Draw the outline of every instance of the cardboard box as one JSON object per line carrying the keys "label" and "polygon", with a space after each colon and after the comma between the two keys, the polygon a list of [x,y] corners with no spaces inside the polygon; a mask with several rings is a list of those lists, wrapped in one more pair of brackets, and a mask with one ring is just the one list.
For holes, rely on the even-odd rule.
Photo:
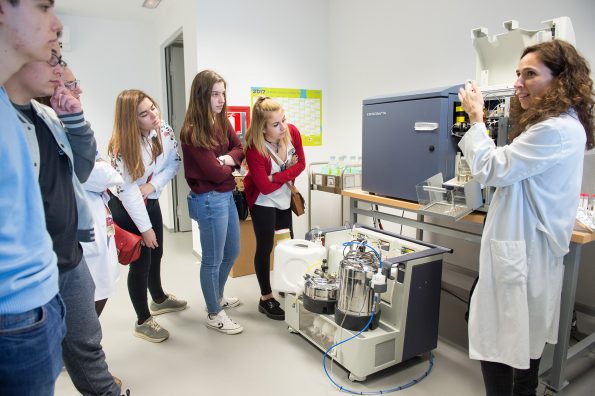
{"label": "cardboard box", "polygon": [[[251,218],[249,217],[244,221],[240,221],[240,253],[230,272],[230,276],[233,278],[241,276],[253,274],[255,273],[254,266],[254,258],[256,246],[256,241]],[[270,257],[270,269],[273,270],[274,266],[274,251],[278,238],[277,234],[275,234],[275,239],[272,251]],[[284,235],[279,236],[279,240],[285,237],[287,237]]]}
{"label": "cardboard box", "polygon": [[233,278],[241,276],[253,274],[255,273],[254,266],[254,258],[256,246],[256,242],[251,218],[249,216],[247,220],[240,221],[240,253],[234,265],[231,270],[230,275]]}

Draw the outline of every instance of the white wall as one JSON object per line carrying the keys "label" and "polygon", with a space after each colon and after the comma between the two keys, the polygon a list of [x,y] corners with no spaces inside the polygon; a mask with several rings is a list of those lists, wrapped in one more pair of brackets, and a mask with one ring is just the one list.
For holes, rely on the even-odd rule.
{"label": "white wall", "polygon": [[81,83],[83,91],[82,100],[86,118],[90,121],[94,130],[99,149],[102,154],[107,154],[107,145],[112,132],[116,96],[124,89],[135,88],[145,91],[150,95],[160,97],[161,87],[159,77],[159,64],[156,60],[160,53],[152,51],[150,43],[154,40],[151,26],[148,22],[112,19],[58,15],[64,25],[70,27],[71,51],[63,51],[63,56]]}

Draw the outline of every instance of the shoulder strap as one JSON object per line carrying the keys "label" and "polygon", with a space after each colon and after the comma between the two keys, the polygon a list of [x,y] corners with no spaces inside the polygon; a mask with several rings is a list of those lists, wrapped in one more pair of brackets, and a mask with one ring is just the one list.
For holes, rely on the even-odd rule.
{"label": "shoulder strap", "polygon": [[[274,160],[281,168],[282,163],[280,159],[273,151],[269,145],[265,143],[267,148],[271,155],[271,159]],[[294,188],[292,183],[288,182],[284,183],[289,187],[289,189],[293,191]]]}
{"label": "shoulder strap", "polygon": [[281,167],[283,162],[281,160],[272,149],[268,143],[265,143],[268,150],[270,154],[272,159],[274,159],[278,166],[279,165]]}

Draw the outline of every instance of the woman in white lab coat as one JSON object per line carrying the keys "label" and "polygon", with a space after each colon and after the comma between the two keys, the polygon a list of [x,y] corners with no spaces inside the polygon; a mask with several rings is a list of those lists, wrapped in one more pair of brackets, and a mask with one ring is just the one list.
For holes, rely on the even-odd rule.
{"label": "woman in white lab coat", "polygon": [[497,147],[487,134],[483,118],[483,97],[475,84],[468,85],[458,93],[473,126],[459,143],[475,179],[485,185],[497,187],[487,217],[481,242],[479,280],[471,301],[469,320],[469,352],[471,359],[480,359],[487,395],[534,395],[537,387],[539,363],[545,344],[557,342],[560,299],[563,274],[563,257],[568,251],[577,209],[582,177],[584,150],[594,148],[593,123],[593,86],[588,65],[571,45],[559,39],[525,48],[518,66],[515,95],[511,103],[511,115],[514,125],[512,141],[504,147]]}
{"label": "woman in white lab coat", "polygon": [[85,260],[88,266],[95,284],[95,307],[99,317],[109,297],[114,294],[120,271],[114,237],[113,220],[107,206],[109,199],[106,189],[115,186],[121,185],[123,180],[119,173],[108,162],[104,161],[99,156],[87,181],[83,184],[89,206],[92,212],[94,222],[95,242],[81,243]]}

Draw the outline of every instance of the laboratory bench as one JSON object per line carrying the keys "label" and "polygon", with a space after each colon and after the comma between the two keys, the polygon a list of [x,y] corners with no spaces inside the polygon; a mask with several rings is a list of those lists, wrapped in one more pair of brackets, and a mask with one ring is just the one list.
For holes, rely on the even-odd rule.
{"label": "laboratory bench", "polygon": [[[595,242],[595,233],[584,232],[575,230],[572,235],[569,252],[564,258],[564,275],[561,300],[558,341],[556,345],[547,345],[543,355],[540,370],[541,380],[547,387],[556,392],[565,387],[568,383],[565,377],[566,363],[572,358],[595,343],[595,333],[588,335],[578,343],[570,346],[570,336],[582,246]],[[419,212],[421,205],[417,203],[379,196],[357,189],[341,190],[342,195],[349,198],[349,208],[350,220],[353,225],[357,222],[357,216],[365,216],[416,228],[416,238],[422,240],[424,231],[477,243],[481,242],[481,233],[477,233],[463,230],[457,227],[457,223],[463,222],[483,225],[486,213],[474,212],[457,221],[436,223],[426,221],[425,216]],[[379,211],[373,209],[374,205],[396,209],[417,214],[416,218],[409,218]],[[372,204],[369,209],[360,207],[360,203]]]}

